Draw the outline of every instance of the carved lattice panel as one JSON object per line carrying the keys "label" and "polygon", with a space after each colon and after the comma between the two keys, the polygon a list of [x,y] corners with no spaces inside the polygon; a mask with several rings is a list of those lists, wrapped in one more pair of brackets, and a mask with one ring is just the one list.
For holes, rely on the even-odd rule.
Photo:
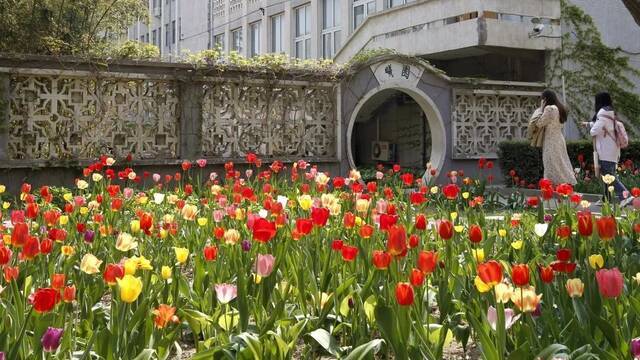
{"label": "carved lattice panel", "polygon": [[11,78],[11,93],[9,123],[8,153],[11,160],[47,160],[92,159],[104,153],[121,156],[131,153],[140,158],[176,158],[179,145],[178,101],[174,82],[143,80],[79,78],[59,76],[19,75]]}
{"label": "carved lattice panel", "polygon": [[292,85],[280,86],[266,86],[258,84],[243,84],[227,81],[220,83],[206,85],[203,102],[203,140],[203,152],[206,156],[234,158],[242,157],[248,153],[253,152],[265,157],[285,159],[296,159],[302,157],[335,159],[337,151],[336,99],[333,87]]}
{"label": "carved lattice panel", "polygon": [[454,110],[452,116],[452,149],[453,157],[459,159],[484,157],[489,158],[497,158],[497,149],[500,142],[507,140],[514,140],[526,138],[527,125],[530,116],[538,105],[538,95],[480,94],[475,94],[470,91],[461,91],[457,90],[454,97]]}

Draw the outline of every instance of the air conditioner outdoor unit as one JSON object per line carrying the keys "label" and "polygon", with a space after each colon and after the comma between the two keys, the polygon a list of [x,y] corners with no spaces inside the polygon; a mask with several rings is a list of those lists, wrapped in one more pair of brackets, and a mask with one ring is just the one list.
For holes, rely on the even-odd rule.
{"label": "air conditioner outdoor unit", "polygon": [[395,144],[390,144],[389,142],[379,141],[372,141],[372,160],[383,161],[393,161],[395,156]]}

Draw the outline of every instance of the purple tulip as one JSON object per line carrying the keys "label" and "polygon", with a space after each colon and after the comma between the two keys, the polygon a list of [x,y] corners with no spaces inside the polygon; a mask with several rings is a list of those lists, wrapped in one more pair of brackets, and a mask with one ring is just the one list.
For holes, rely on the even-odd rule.
{"label": "purple tulip", "polygon": [[541,305],[542,304],[538,303],[535,310],[531,313],[532,317],[536,318],[540,316],[541,316]]}
{"label": "purple tulip", "polygon": [[0,360],[5,360],[5,353],[1,351],[0,352]]}
{"label": "purple tulip", "polygon": [[243,240],[241,244],[243,251],[247,252],[250,251],[251,247],[251,243],[250,241],[245,239],[246,240]]}
{"label": "purple tulip", "polygon": [[53,352],[57,350],[60,345],[60,343],[64,330],[59,328],[48,327],[41,339],[41,343],[44,351],[49,352]]}
{"label": "purple tulip", "polygon": [[545,214],[544,217],[544,221],[548,223],[552,221],[553,219],[553,215],[549,214]]}
{"label": "purple tulip", "polygon": [[95,236],[95,232],[92,230],[86,230],[86,232],[84,234],[84,241],[89,244],[93,242]]}
{"label": "purple tulip", "polygon": [[630,349],[631,353],[635,360],[636,360],[640,359],[640,337],[638,337],[633,339],[632,339],[630,343]]}

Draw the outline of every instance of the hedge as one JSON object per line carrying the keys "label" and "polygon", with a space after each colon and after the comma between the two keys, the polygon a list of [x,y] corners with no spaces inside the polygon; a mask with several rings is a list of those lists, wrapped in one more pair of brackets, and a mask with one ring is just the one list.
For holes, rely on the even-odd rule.
{"label": "hedge", "polygon": [[[528,141],[506,141],[499,144],[498,156],[500,165],[507,184],[511,183],[510,171],[514,170],[519,178],[524,180],[528,183],[536,183],[543,175],[543,169],[541,149],[530,146]],[[567,151],[574,168],[582,167],[578,160],[580,153],[584,161],[583,165],[591,166],[593,162],[593,150],[592,143],[586,140],[567,142]],[[633,161],[637,166],[640,162],[640,140],[629,141],[629,146],[622,151],[621,158],[621,162],[628,160]]]}

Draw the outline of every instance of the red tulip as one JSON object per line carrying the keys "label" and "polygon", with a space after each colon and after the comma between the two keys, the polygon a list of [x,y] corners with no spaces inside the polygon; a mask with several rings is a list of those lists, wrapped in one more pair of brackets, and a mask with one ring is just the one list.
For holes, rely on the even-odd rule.
{"label": "red tulip", "polygon": [[140,228],[145,234],[150,235],[151,233],[151,229],[153,226],[153,217],[150,213],[144,212],[143,211],[140,215],[139,219],[140,223]]}
{"label": "red tulip", "polygon": [[423,214],[418,214],[415,219],[415,228],[419,230],[425,230],[426,228],[427,221],[426,220],[426,216]]}
{"label": "red tulip", "polygon": [[414,287],[419,287],[423,285],[425,280],[425,276],[423,272],[418,269],[414,268],[411,272],[409,276],[410,282]]}
{"label": "red tulip", "polygon": [[0,266],[2,266],[7,265],[10,261],[13,253],[11,249],[1,244],[0,245]]}
{"label": "red tulip", "polygon": [[56,224],[61,215],[59,211],[53,210],[48,210],[43,212],[43,217],[45,221],[45,222],[48,226],[52,226]]}
{"label": "red tulip", "polygon": [[450,200],[456,199],[458,195],[460,190],[458,186],[455,184],[446,184],[442,189],[442,191],[445,197]]}
{"label": "red tulip", "polygon": [[40,253],[44,255],[45,255],[49,254],[52,250],[53,245],[53,241],[52,240],[47,238],[40,242]]}
{"label": "red tulip", "polygon": [[396,299],[399,305],[404,306],[411,306],[414,301],[414,292],[412,287],[409,283],[401,282],[396,285]]}
{"label": "red tulip", "polygon": [[377,183],[373,181],[367,183],[367,189],[369,193],[376,193],[377,191]]}
{"label": "red tulip", "polygon": [[15,247],[22,247],[28,238],[29,236],[29,228],[27,224],[23,222],[14,223],[14,227],[12,233],[11,240],[11,244]]}
{"label": "red tulip", "polygon": [[479,243],[482,241],[483,237],[483,233],[481,227],[478,225],[474,224],[469,227],[469,238],[472,243]]}
{"label": "red tulip", "polygon": [[391,255],[381,250],[374,250],[372,253],[372,262],[375,267],[380,270],[384,270],[387,269],[390,263],[392,258]]}
{"label": "red tulip", "polygon": [[354,246],[344,245],[342,246],[341,252],[342,256],[345,261],[354,261],[356,257],[358,252],[358,248]]}
{"label": "red tulip", "polygon": [[503,274],[502,273],[502,267],[499,262],[493,260],[484,263],[478,264],[477,269],[478,275],[482,281],[486,284],[490,286],[494,286],[502,281]]}
{"label": "red tulip", "polygon": [[412,234],[409,238],[409,248],[413,249],[419,245],[419,241],[420,239],[418,235],[416,234]]}
{"label": "red tulip", "polygon": [[540,278],[544,283],[550,283],[553,281],[554,277],[554,272],[552,267],[548,266],[544,267],[540,266],[539,268]]}
{"label": "red tulip", "polygon": [[561,195],[567,197],[573,193],[573,189],[572,185],[565,183],[561,184],[559,184],[556,188],[556,192]]}
{"label": "red tulip", "polygon": [[35,293],[31,295],[29,299],[31,304],[33,304],[33,308],[36,312],[41,313],[46,313],[52,310],[59,301],[60,303],[61,297],[59,291],[52,288],[39,288]]}
{"label": "red tulip", "polygon": [[317,226],[325,226],[329,217],[330,213],[329,210],[330,209],[313,207],[311,213],[311,217],[313,221],[313,224]]}
{"label": "red tulip", "polygon": [[608,241],[614,238],[617,234],[616,222],[614,216],[604,216],[597,219],[596,223],[599,237],[604,241]]}
{"label": "red tulip", "polygon": [[335,239],[337,240],[333,240],[332,243],[331,248],[332,246],[332,250],[337,251],[341,251],[343,247],[343,240]]}
{"label": "red tulip", "polygon": [[532,196],[527,198],[527,205],[530,207],[537,207],[539,203],[539,198],[535,196]]}
{"label": "red tulip", "polygon": [[69,303],[74,301],[76,297],[76,286],[74,285],[69,285],[71,286],[66,286],[63,291],[62,297],[64,302]]}
{"label": "red tulip", "polygon": [[515,285],[520,287],[529,285],[530,275],[529,268],[527,264],[518,264],[512,266],[512,280]]}
{"label": "red tulip", "polygon": [[406,231],[404,227],[400,225],[395,225],[389,228],[388,233],[387,250],[390,255],[394,256],[398,256],[404,254],[407,250],[407,238]]}
{"label": "red tulip", "polygon": [[115,285],[117,283],[117,279],[123,278],[125,274],[123,265],[118,264],[107,264],[105,270],[103,274],[103,278],[106,283],[111,286]]}
{"label": "red tulip", "polygon": [[203,248],[203,255],[206,261],[212,261],[216,260],[218,252],[218,248],[215,246],[208,245]]}
{"label": "red tulip", "polygon": [[453,236],[453,223],[448,220],[444,219],[438,221],[438,232],[441,238],[445,240],[450,240]]}
{"label": "red tulip", "polygon": [[600,294],[605,298],[616,298],[621,295],[623,289],[624,281],[622,273],[617,268],[612,269],[601,269],[596,272],[596,279],[598,283]]}
{"label": "red tulip", "polygon": [[37,216],[39,212],[39,208],[37,204],[35,203],[29,203],[26,208],[26,216],[31,219],[35,219]]}
{"label": "red tulip", "polygon": [[344,215],[343,219],[343,223],[344,227],[348,229],[354,227],[355,223],[355,218],[356,218],[354,214],[350,212],[346,212]]}
{"label": "red tulip", "polygon": [[40,250],[40,243],[37,237],[34,236],[30,236],[26,241],[22,249],[21,255],[25,258],[25,259],[30,260],[34,258],[39,254]]}
{"label": "red tulip", "polygon": [[420,270],[426,274],[432,273],[435,269],[437,265],[438,261],[438,253],[431,251],[421,251],[418,255],[417,262],[417,266]]}
{"label": "red tulip", "polygon": [[397,223],[398,217],[397,215],[381,214],[379,218],[380,230],[388,230],[389,228]]}
{"label": "red tulip", "polygon": [[571,249],[566,248],[562,248],[557,250],[556,255],[557,260],[565,262],[571,260]]}
{"label": "red tulip", "polygon": [[306,235],[310,233],[312,231],[313,227],[313,221],[309,219],[297,219],[296,222],[296,231],[302,235]]}
{"label": "red tulip", "polygon": [[556,231],[556,235],[560,238],[562,239],[566,239],[570,237],[571,233],[571,229],[570,227],[566,225],[561,225],[563,226],[558,227]]}
{"label": "red tulip", "polygon": [[581,211],[577,213],[578,221],[578,231],[581,236],[591,236],[593,231],[593,225],[592,216],[590,211]]}
{"label": "red tulip", "polygon": [[412,192],[410,195],[410,203],[414,205],[418,205],[423,204],[426,200],[425,196],[423,193],[419,192]]}
{"label": "red tulip", "polygon": [[398,164],[394,164],[392,168],[392,169],[394,173],[398,173],[401,169],[400,165]]}
{"label": "red tulip", "polygon": [[367,239],[371,237],[373,233],[374,229],[371,225],[365,224],[366,225],[362,225],[359,230],[359,234],[362,238]]}
{"label": "red tulip", "polygon": [[51,287],[54,289],[59,290],[63,288],[65,284],[66,278],[65,274],[53,274],[52,276],[51,283]]}
{"label": "red tulip", "polygon": [[270,241],[276,234],[276,226],[274,222],[270,222],[262,218],[258,218],[255,222],[252,229],[253,233],[253,238],[257,241],[262,243],[266,243]]}
{"label": "red tulip", "polygon": [[3,268],[4,278],[7,283],[8,283],[18,278],[19,274],[19,268],[17,267],[6,266]]}
{"label": "red tulip", "polygon": [[405,186],[412,186],[414,181],[414,175],[410,173],[405,173],[400,176],[400,177]]}

